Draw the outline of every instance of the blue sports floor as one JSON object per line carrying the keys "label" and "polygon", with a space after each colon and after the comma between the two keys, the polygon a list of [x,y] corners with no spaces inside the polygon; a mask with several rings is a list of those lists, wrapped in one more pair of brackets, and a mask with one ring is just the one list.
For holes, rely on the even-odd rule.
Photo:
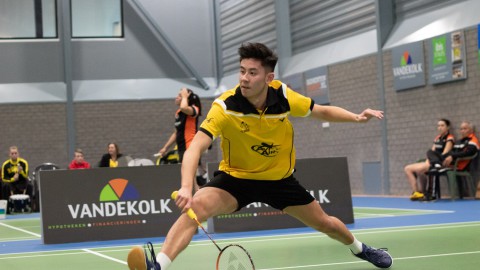
{"label": "blue sports floor", "polygon": [[[480,200],[441,200],[434,202],[411,202],[407,198],[379,197],[353,197],[355,223],[347,225],[359,240],[376,247],[387,247],[394,258],[394,264],[391,269],[453,269],[457,270],[472,269],[480,269]],[[0,269],[40,269],[127,269],[126,262],[127,253],[133,245],[140,245],[147,241],[152,241],[157,249],[161,246],[164,238],[141,239],[49,245],[41,244],[40,214],[26,214],[24,215],[11,215],[0,221]],[[300,228],[239,233],[213,234],[220,246],[232,243],[239,243],[248,249],[252,256],[257,269],[265,270],[284,269],[375,269],[375,267],[352,256],[344,246],[309,228]],[[215,269],[215,262],[218,252],[205,235],[199,233],[188,247],[174,262],[168,270]]]}

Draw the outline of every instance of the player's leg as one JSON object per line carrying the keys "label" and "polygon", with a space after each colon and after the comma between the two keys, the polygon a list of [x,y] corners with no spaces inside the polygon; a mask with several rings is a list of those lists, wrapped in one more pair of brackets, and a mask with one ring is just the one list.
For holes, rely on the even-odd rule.
{"label": "player's leg", "polygon": [[[143,270],[147,269],[162,270],[166,270],[169,264],[187,247],[197,230],[197,223],[191,219],[186,214],[182,214],[172,226],[169,231],[160,251],[156,256],[151,243],[147,243],[145,251],[138,247],[134,248],[130,251],[128,261],[130,269],[136,269]],[[192,207],[196,214],[199,221],[201,222],[212,216],[234,212],[237,208],[237,200],[227,192],[218,188],[210,187],[205,187],[196,192],[193,198]]]}
{"label": "player's leg", "polygon": [[426,162],[420,162],[407,165],[404,169],[408,181],[412,189],[412,194],[410,198],[410,199],[415,200],[417,200],[423,197],[424,195],[418,187],[417,178],[417,176],[423,177],[426,172],[427,172],[429,168],[429,164],[427,160]]}
{"label": "player's leg", "polygon": [[337,218],[326,214],[321,207],[318,202],[314,201],[306,205],[290,206],[285,208],[283,211],[301,221],[306,225],[311,227],[316,230],[324,233],[329,236],[329,237],[338,241],[349,247],[354,255],[375,265],[380,268],[389,268],[392,264],[393,261],[391,257],[385,250],[372,248],[358,241],[348,229],[343,222],[342,222]]}
{"label": "player's leg", "polygon": [[[218,188],[206,187],[199,190],[193,197],[192,208],[195,212],[200,222],[204,221],[210,217],[235,211],[237,207],[237,201],[227,192]],[[196,222],[190,219],[186,214],[182,214],[178,220],[174,224],[169,231],[162,247],[161,252],[165,253],[172,261],[180,252],[187,247],[196,231],[197,231],[197,226]]]}
{"label": "player's leg", "polygon": [[317,201],[313,201],[306,205],[290,206],[284,209],[283,211],[292,216],[296,218],[302,222],[306,225],[318,231],[322,232],[326,234],[330,237],[341,242],[346,245],[350,244],[355,240],[352,234],[340,220],[335,217],[327,215],[320,206]]}

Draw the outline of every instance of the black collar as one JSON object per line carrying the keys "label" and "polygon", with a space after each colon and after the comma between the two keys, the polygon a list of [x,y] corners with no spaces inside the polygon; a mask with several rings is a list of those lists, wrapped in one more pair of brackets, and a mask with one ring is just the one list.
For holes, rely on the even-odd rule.
{"label": "black collar", "polygon": [[[240,86],[238,86],[235,91],[234,97],[239,107],[243,114],[259,114],[256,108],[242,95],[241,91]],[[276,92],[272,87],[268,86],[267,93],[266,107],[270,107],[274,105],[279,102],[279,100]]]}

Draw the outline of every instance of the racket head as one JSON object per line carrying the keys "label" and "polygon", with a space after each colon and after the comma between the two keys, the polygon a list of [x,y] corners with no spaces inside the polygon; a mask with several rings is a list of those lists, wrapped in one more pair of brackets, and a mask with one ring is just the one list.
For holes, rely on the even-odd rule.
{"label": "racket head", "polygon": [[253,261],[251,256],[245,248],[240,245],[236,244],[230,244],[223,248],[217,258],[216,270],[238,270],[242,269],[249,270],[254,270],[255,268]]}

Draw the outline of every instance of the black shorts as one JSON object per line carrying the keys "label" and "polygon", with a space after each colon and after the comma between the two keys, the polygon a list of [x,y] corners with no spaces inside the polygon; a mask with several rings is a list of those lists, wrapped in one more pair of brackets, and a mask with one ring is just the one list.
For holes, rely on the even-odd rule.
{"label": "black shorts", "polygon": [[276,209],[282,210],[288,206],[305,205],[310,203],[316,199],[292,176],[276,181],[240,179],[221,171],[216,171],[212,180],[207,183],[204,187],[215,187],[227,191],[237,200],[238,204],[237,211],[249,204],[255,202],[260,202],[265,203]]}

